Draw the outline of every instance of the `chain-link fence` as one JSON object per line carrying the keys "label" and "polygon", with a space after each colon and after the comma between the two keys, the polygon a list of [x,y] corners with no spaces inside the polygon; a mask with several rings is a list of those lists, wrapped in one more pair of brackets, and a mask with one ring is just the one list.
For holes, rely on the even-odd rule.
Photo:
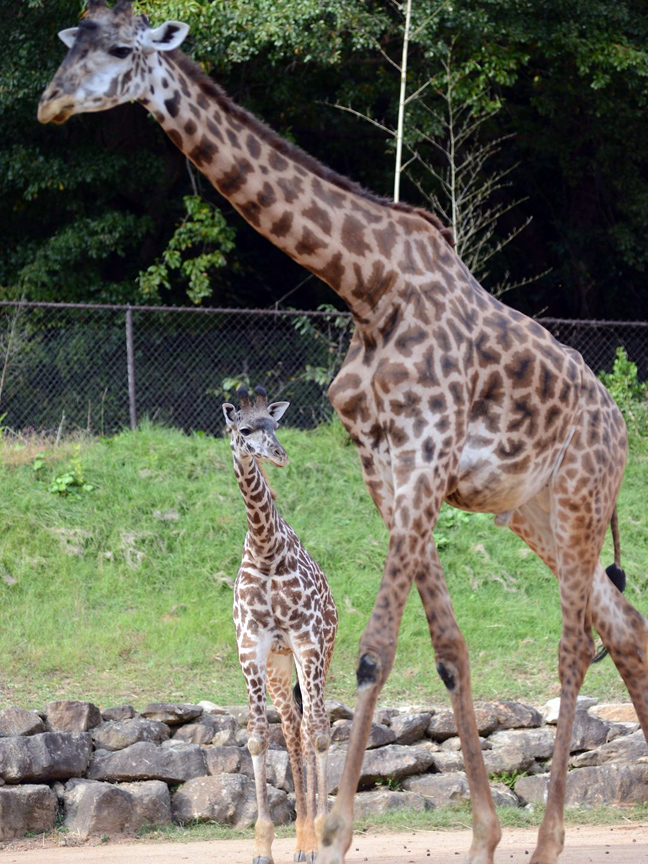
{"label": "chain-link fence", "polygon": [[[221,402],[232,398],[240,383],[266,386],[270,400],[287,399],[292,403],[287,420],[291,426],[310,427],[331,416],[332,411],[325,392],[341,364],[353,330],[349,313],[173,308],[0,302],[0,425],[15,430],[47,431],[81,429],[107,436],[146,417],[184,429],[215,433],[222,428]],[[539,319],[559,340],[579,350],[595,372],[611,370],[617,347],[624,346],[630,359],[638,365],[640,380],[648,380],[648,322],[605,322]]]}

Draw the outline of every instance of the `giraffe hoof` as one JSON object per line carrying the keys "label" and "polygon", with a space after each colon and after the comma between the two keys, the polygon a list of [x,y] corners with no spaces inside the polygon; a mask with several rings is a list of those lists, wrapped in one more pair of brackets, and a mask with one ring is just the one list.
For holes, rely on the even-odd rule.
{"label": "giraffe hoof", "polygon": [[264,856],[258,856],[253,858],[253,864],[273,864],[273,860],[271,858]]}
{"label": "giraffe hoof", "polygon": [[304,852],[305,851],[301,850],[299,851],[294,853],[294,854],[293,858],[294,862],[302,862],[306,861],[306,857]]}

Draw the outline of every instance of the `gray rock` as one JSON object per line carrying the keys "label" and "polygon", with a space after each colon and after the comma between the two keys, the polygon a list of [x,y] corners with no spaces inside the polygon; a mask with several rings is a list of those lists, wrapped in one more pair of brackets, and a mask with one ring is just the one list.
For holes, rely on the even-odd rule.
{"label": "gray rock", "polygon": [[[214,724],[214,733],[210,742],[217,746],[235,746],[237,742],[236,737],[238,727],[235,719],[227,715],[219,716],[213,718]],[[280,725],[271,724],[271,739],[274,728],[281,731]]]}
{"label": "gray rock", "polygon": [[[544,712],[544,722],[552,725],[556,725],[558,719],[561,699],[557,697],[545,703]],[[599,703],[597,698],[580,695],[577,698],[577,712],[581,710],[586,711]]]}
{"label": "gray rock", "polygon": [[333,700],[325,700],[325,707],[328,713],[330,722],[333,723],[338,720],[351,720],[353,717],[353,711],[346,704]]}
{"label": "gray rock", "polygon": [[395,810],[409,810],[419,812],[435,808],[433,803],[421,795],[409,792],[382,790],[357,793],[354,797],[354,820],[372,821],[375,815]]}
{"label": "gray rock", "polygon": [[535,759],[547,759],[552,756],[554,747],[556,730],[552,727],[546,727],[503,731],[492,734],[488,740],[493,754],[497,751],[515,750],[530,757],[529,763]]}
{"label": "gray rock", "polygon": [[[394,743],[396,739],[396,735],[392,728],[372,722],[366,748],[368,750]],[[348,741],[351,733],[352,724],[352,720],[339,720],[334,722],[331,731],[331,740],[335,742],[341,742]]]}
{"label": "gray rock", "polygon": [[[269,724],[269,739],[270,747],[285,749],[286,747],[286,742],[284,737],[282,728],[280,724]],[[214,744],[233,744],[235,739],[233,740],[231,736],[228,732],[224,731],[219,735],[214,737]]]}
{"label": "gray rock", "polygon": [[119,784],[118,788],[127,792],[131,797],[131,819],[129,825],[129,830],[136,832],[145,827],[156,826],[163,826],[171,824],[171,805],[169,788],[167,784],[158,780],[150,780],[141,782]]}
{"label": "gray rock", "polygon": [[286,792],[290,792],[294,791],[294,787],[290,760],[287,751],[283,750],[268,750],[266,758],[266,778],[267,782],[276,788],[281,789]]}
{"label": "gray rock", "polygon": [[209,775],[216,775],[226,773],[243,774],[249,777],[253,777],[252,759],[247,748],[236,746],[209,746],[202,749]]}
{"label": "gray rock", "polygon": [[570,760],[571,767],[592,767],[609,763],[634,764],[640,759],[648,760],[648,745],[641,730],[638,730],[630,735],[612,740],[593,750],[578,754]]}
{"label": "gray rock", "polygon": [[390,726],[392,719],[400,713],[398,709],[386,707],[387,706],[379,706],[374,710],[373,722],[381,725]]}
{"label": "gray rock", "polygon": [[193,721],[202,715],[203,710],[200,706],[188,703],[179,703],[160,702],[156,703],[149,703],[141,713],[141,716],[164,723],[169,726],[178,726]]}
{"label": "gray rock", "polygon": [[21,786],[0,788],[0,842],[22,836],[29,832],[37,833],[50,831],[54,828],[57,808],[57,796],[47,785],[23,785]]}
{"label": "gray rock", "polygon": [[246,727],[249,719],[249,706],[245,705],[246,706],[223,706],[226,714],[234,718],[239,726]]}
{"label": "gray rock", "polygon": [[520,801],[514,791],[507,785],[503,783],[496,782],[490,784],[491,793],[496,807],[517,807],[520,805]]}
{"label": "gray rock", "polygon": [[226,709],[208,700],[203,700],[197,704],[202,708],[204,714],[217,715],[223,715],[227,713]]}
{"label": "gray rock", "polygon": [[424,738],[425,733],[431,722],[431,712],[423,712],[421,713],[414,713],[392,716],[390,723],[390,727],[396,736],[395,743],[403,745],[407,745],[412,744]]}
{"label": "gray rock", "polygon": [[[608,765],[587,767],[568,772],[567,779],[565,805],[569,807],[586,806],[592,807],[645,802],[648,798],[648,765]],[[522,777],[515,783],[515,792],[523,803],[545,803],[549,782],[549,774],[530,777]]]}
{"label": "gray rock", "polygon": [[[428,726],[427,735],[434,740],[441,741],[457,735],[458,732],[453,712],[449,710],[443,710],[433,715]],[[497,728],[499,723],[497,711],[490,705],[475,705],[475,715],[479,734],[486,737]]]}
{"label": "gray rock", "polygon": [[65,807],[65,817],[64,826],[71,833],[84,840],[96,835],[106,835],[111,836],[129,832],[132,812],[131,796],[124,790],[111,784],[84,779],[76,779],[68,782],[65,787],[64,799]]}
{"label": "gray rock", "polygon": [[0,737],[9,736],[27,736],[42,733],[46,731],[45,726],[39,715],[34,711],[26,710],[16,706],[11,706],[0,711]]}
{"label": "gray rock", "polygon": [[87,778],[112,782],[158,779],[168,783],[181,783],[193,778],[206,775],[207,769],[202,751],[199,746],[178,742],[173,746],[157,746],[150,742],[139,742],[121,750],[100,756],[96,754],[87,773]]}
{"label": "gray rock", "polygon": [[[375,786],[378,780],[398,780],[414,774],[419,774],[427,770],[432,763],[434,754],[428,748],[392,744],[384,747],[366,751],[363,760],[358,786],[358,791]],[[328,780],[328,794],[335,794],[341,777],[346,755],[344,750],[331,749],[329,753]]]}
{"label": "gray rock", "polygon": [[606,742],[609,729],[609,725],[601,719],[590,714],[584,710],[577,710],[575,716],[570,751],[572,753],[585,750],[589,750],[601,746]]}
{"label": "gray rock", "polygon": [[108,708],[101,712],[102,719],[106,722],[117,721],[117,722],[131,719],[137,716],[137,713],[133,706],[129,705],[122,705]]}
{"label": "gray rock", "polygon": [[170,737],[170,728],[162,722],[141,717],[135,717],[118,721],[108,721],[95,728],[91,734],[96,747],[103,750],[114,751],[121,750],[141,741],[148,741],[158,745]]}
{"label": "gray rock", "polygon": [[468,801],[470,797],[467,779],[464,772],[453,772],[445,774],[426,774],[406,778],[403,782],[403,789],[422,795],[436,807],[444,807],[464,801]]}
{"label": "gray rock", "polygon": [[71,700],[49,702],[46,707],[46,715],[49,728],[54,732],[80,733],[88,731],[101,723],[102,719],[100,709],[92,703]]}
{"label": "gray rock", "polygon": [[[249,706],[227,706],[223,709],[224,713],[234,718],[239,726],[247,726],[249,718]],[[280,724],[280,716],[276,707],[272,704],[266,704],[266,717],[269,724]]]}
{"label": "gray rock", "polygon": [[461,751],[452,750],[448,751],[441,750],[436,752],[431,752],[431,764],[434,768],[436,772],[445,773],[463,771],[464,767],[463,757]]}
{"label": "gray rock", "polygon": [[[254,824],[257,812],[255,786],[253,780],[241,775],[224,774],[189,780],[172,795],[172,814],[175,822],[197,821],[212,821],[220,824],[231,825],[240,829],[248,827]],[[286,793],[268,785],[268,796],[273,824],[286,824],[292,820],[293,812]]]}
{"label": "gray rock", "polygon": [[[236,722],[233,718],[222,715],[217,715],[204,714],[195,722],[178,727],[173,736],[175,740],[182,740],[189,743],[200,744],[207,744],[212,742],[216,733],[221,731],[220,723],[216,722],[225,720],[230,724],[232,731],[238,728]],[[229,733],[228,738],[233,737]]]}
{"label": "gray rock", "polygon": [[4,780],[11,783],[40,781],[44,782],[83,776],[88,766],[92,747],[90,734],[50,733],[41,733],[26,737],[0,738],[0,774]]}
{"label": "gray rock", "polygon": [[521,703],[508,701],[497,701],[489,704],[489,707],[494,711],[497,717],[497,730],[526,729],[540,727],[542,723],[542,716],[540,712],[532,707]]}

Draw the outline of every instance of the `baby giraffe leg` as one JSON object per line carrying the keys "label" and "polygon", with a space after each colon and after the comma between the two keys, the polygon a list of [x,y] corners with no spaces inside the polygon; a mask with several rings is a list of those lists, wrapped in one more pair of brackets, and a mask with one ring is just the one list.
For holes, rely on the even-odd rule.
{"label": "baby giraffe leg", "polygon": [[269,743],[269,733],[266,709],[266,651],[257,643],[247,638],[244,645],[239,645],[239,656],[248,691],[249,704],[248,737],[248,748],[252,758],[257,802],[257,818],[255,826],[255,836],[256,846],[252,864],[273,864],[271,848],[274,838],[274,830],[268,801],[266,771],[266,755]]}
{"label": "baby giraffe leg", "polygon": [[298,862],[306,860],[306,851],[309,847],[307,806],[303,759],[301,730],[302,716],[293,697],[292,687],[293,665],[293,653],[280,654],[271,652],[268,662],[268,691],[279,713],[283,732],[290,760],[295,794],[296,824],[296,837],[294,861]]}

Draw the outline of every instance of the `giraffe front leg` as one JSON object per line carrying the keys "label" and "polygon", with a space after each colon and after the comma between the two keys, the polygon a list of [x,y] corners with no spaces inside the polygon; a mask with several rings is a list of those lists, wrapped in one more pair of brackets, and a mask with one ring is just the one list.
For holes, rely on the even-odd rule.
{"label": "giraffe front leg", "polygon": [[269,731],[266,710],[266,663],[267,649],[259,642],[252,641],[239,646],[239,656],[248,692],[249,703],[248,738],[248,749],[252,758],[257,804],[257,817],[255,825],[255,851],[252,864],[273,864],[272,845],[274,838],[274,830],[269,805],[267,789],[266,756],[269,744]]}
{"label": "giraffe front leg", "polygon": [[472,817],[473,837],[466,864],[493,864],[495,849],[501,838],[501,831],[491,794],[480,745],[472,698],[469,660],[465,640],[458,627],[438,556],[433,541],[430,542],[431,567],[417,575],[416,584],[426,615],[436,658],[437,671],[449,692],[462,749],[472,805]]}
{"label": "giraffe front leg", "polygon": [[419,561],[417,550],[419,538],[397,529],[391,529],[388,556],[381,584],[369,622],[360,642],[357,670],[357,700],[345,764],[334,806],[323,824],[322,843],[316,864],[342,864],[352,839],[354,795],[356,791],[373,716],[378,697],[393,664],[399,627],[404,607]]}

